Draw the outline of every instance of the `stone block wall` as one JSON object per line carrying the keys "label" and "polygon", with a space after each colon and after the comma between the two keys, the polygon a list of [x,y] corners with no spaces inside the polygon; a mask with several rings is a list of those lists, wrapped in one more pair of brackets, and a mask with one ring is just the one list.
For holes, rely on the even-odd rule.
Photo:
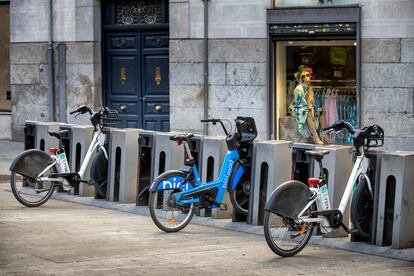
{"label": "stone block wall", "polygon": [[[23,140],[23,127],[25,120],[52,121],[49,117],[49,111],[52,107],[48,101],[48,59],[47,55],[48,43],[48,22],[49,18],[48,5],[49,0],[20,0],[10,2],[10,32],[11,36],[10,57],[10,65],[12,105],[12,139],[17,140]],[[100,0],[85,0],[79,1],[65,0],[53,1],[53,37],[55,85],[55,92],[58,93],[58,83],[57,44],[62,41],[67,47],[66,58],[67,88],[67,112],[82,104],[97,105],[101,104],[101,57]],[[75,119],[73,117],[67,116],[69,122],[88,123],[88,118],[80,116]]]}
{"label": "stone block wall", "polygon": [[361,118],[362,125],[378,124],[384,128],[386,139],[384,149],[401,150],[414,150],[414,21],[412,16],[414,12],[414,1],[407,0],[389,1],[382,0],[378,1],[360,0],[362,16],[362,28],[361,32],[362,40],[362,46],[361,57],[362,61]]}
{"label": "stone block wall", "polygon": [[[251,116],[255,118],[260,137],[265,138],[267,134],[267,82],[266,78],[267,68],[266,9],[271,7],[272,1],[257,0],[243,1],[226,0],[222,1],[213,0],[209,2],[209,94],[208,111],[209,117],[222,118],[233,121],[236,116]],[[203,103],[204,99],[204,4],[200,0],[170,1],[170,86],[171,130],[176,131],[193,131],[201,134],[204,126],[200,122],[204,115]],[[209,135],[222,134],[221,128],[216,126],[209,126]]]}

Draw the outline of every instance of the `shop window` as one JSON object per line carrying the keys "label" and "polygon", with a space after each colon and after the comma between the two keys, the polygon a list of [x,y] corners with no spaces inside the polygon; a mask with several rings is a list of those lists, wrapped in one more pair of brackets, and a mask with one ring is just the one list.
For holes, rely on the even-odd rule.
{"label": "shop window", "polygon": [[275,78],[276,100],[276,112],[277,132],[280,139],[322,144],[321,143],[351,144],[352,140],[346,131],[338,133],[326,133],[321,130],[339,120],[349,121],[355,128],[357,124],[356,70],[356,42],[352,40],[331,40],[307,41],[275,41],[275,48],[276,74]]}

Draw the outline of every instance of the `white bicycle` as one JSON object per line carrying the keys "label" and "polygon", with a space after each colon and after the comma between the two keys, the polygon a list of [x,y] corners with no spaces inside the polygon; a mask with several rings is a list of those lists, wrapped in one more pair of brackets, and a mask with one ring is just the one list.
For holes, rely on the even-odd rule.
{"label": "white bicycle", "polygon": [[[369,170],[369,162],[364,153],[369,147],[382,147],[384,140],[384,132],[379,126],[375,125],[362,129],[354,129],[350,123],[343,121],[338,121],[333,125],[323,130],[338,131],[346,128],[352,136],[356,154],[356,160],[349,178],[340,203],[337,209],[331,209],[327,186],[327,176],[322,165],[322,159],[330,151],[308,151],[304,153],[319,162],[320,172],[320,178],[308,178],[308,186],[301,182],[295,180],[286,182],[277,187],[265,205],[264,231],[266,240],[270,248],[277,254],[284,257],[292,256],[300,252],[307,244],[312,234],[314,228],[319,227],[322,233],[327,233],[340,227],[350,234],[354,232],[368,237],[372,215],[373,193],[370,180],[367,174]],[[351,212],[351,219],[355,229],[349,230],[343,222],[343,213],[352,195]]]}
{"label": "white bicycle", "polygon": [[[49,148],[51,155],[37,149],[33,149],[25,151],[18,155],[11,165],[9,170],[11,171],[11,189],[16,199],[22,204],[28,207],[37,207],[43,204],[50,198],[54,191],[55,187],[61,186],[66,192],[80,183],[84,183],[95,186],[96,192],[99,196],[105,197],[107,186],[107,177],[108,155],[105,148],[106,135],[103,131],[105,127],[114,124],[117,120],[117,112],[104,107],[95,112],[87,106],[82,106],[69,114],[82,114],[89,113],[91,122],[94,127],[94,134],[89,148],[80,168],[79,172],[71,172],[61,140],[62,135],[68,132],[65,129],[58,132],[49,132],[50,135],[59,139],[59,148]],[[91,165],[91,180],[84,180],[83,177],[96,149],[98,152]]]}

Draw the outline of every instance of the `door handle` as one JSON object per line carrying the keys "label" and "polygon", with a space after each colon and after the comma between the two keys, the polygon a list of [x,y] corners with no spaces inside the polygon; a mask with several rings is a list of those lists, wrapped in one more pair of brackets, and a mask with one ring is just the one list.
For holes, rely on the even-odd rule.
{"label": "door handle", "polygon": [[125,112],[127,108],[125,104],[120,104],[119,107],[119,112]]}
{"label": "door handle", "polygon": [[162,109],[161,105],[155,105],[154,107],[154,111],[158,113],[162,110]]}

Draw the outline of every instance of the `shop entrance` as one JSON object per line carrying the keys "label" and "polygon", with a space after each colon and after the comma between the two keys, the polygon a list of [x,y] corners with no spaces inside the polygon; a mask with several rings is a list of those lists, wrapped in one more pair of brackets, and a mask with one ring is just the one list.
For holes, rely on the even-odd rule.
{"label": "shop entrance", "polygon": [[349,122],[355,127],[359,127],[360,121],[360,88],[360,7],[349,7],[280,8],[268,11],[269,51],[270,84],[269,89],[269,126],[272,138],[308,143],[321,144],[333,143],[338,144],[346,144],[353,143],[347,132],[334,135],[323,132],[322,128],[331,124],[338,120],[345,120]]}
{"label": "shop entrance", "polygon": [[107,106],[119,112],[119,120],[117,127],[140,128],[159,131],[169,131],[169,60],[168,1],[164,0],[151,1],[147,0],[112,0],[107,2],[104,7],[103,28],[103,79],[104,101]]}

